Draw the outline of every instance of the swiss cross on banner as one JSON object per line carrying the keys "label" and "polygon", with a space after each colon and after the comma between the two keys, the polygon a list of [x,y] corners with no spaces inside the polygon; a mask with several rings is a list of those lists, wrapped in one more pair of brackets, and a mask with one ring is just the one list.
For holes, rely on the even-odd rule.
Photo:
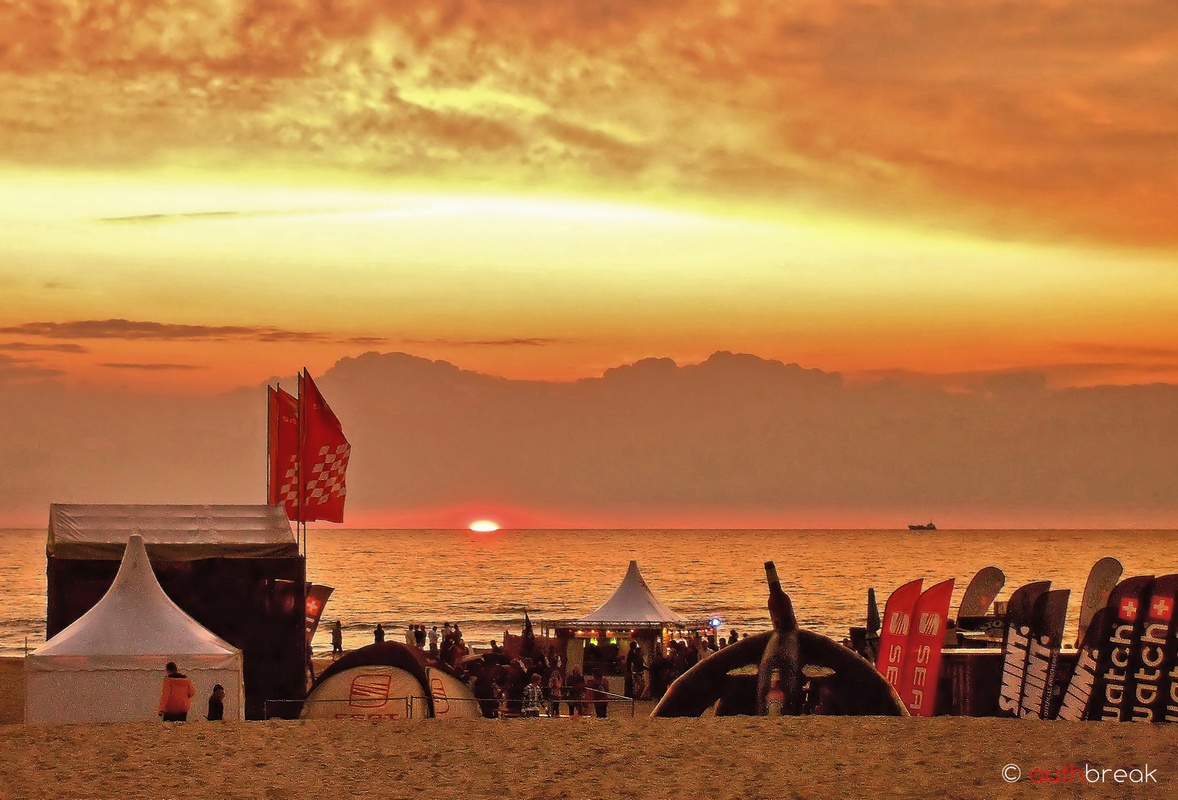
{"label": "swiss cross on banner", "polygon": [[302,487],[301,497],[302,509],[297,518],[304,522],[319,520],[342,523],[346,493],[345,475],[350,453],[350,445],[343,433],[341,424],[324,399],[308,372],[304,371],[300,376],[299,408],[302,422],[301,442],[299,450]]}

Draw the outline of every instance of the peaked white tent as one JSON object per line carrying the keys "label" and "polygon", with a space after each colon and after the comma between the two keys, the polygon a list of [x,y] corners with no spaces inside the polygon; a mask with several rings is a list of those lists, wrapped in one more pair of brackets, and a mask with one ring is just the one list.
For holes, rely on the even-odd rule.
{"label": "peaked white tent", "polygon": [[690,625],[691,621],[673,611],[654,595],[639,571],[637,561],[631,560],[627,571],[620,585],[606,602],[594,611],[576,620],[574,626],[589,626],[612,625],[616,627],[658,627],[683,628]]}
{"label": "peaked white tent", "polygon": [[26,700],[25,722],[47,724],[155,720],[167,661],[175,661],[197,688],[188,719],[203,719],[213,685],[220,683],[225,689],[225,720],[242,720],[244,707],[241,651],[214,635],[184,612],[165,593],[153,573],[141,535],[130,536],[118,573],[108,592],[90,610],[25,658]]}

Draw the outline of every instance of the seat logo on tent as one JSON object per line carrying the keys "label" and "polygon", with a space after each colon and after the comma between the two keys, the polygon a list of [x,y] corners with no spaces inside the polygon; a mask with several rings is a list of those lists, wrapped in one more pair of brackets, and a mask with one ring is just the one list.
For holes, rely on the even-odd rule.
{"label": "seat logo on tent", "polygon": [[363,673],[354,678],[351,684],[349,700],[349,706],[360,708],[379,708],[387,705],[393,676],[386,674]]}

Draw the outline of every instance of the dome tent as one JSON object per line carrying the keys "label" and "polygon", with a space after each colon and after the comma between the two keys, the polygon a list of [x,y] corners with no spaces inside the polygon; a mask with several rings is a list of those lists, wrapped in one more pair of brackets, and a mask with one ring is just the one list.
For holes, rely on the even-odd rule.
{"label": "dome tent", "polygon": [[203,719],[204,702],[218,683],[225,687],[225,719],[243,719],[242,652],[213,634],[185,613],[164,593],[150,565],[141,535],[130,536],[119,570],[109,590],[90,610],[25,658],[26,698],[26,723],[43,724],[155,720],[166,662],[174,660],[197,687],[190,718]]}

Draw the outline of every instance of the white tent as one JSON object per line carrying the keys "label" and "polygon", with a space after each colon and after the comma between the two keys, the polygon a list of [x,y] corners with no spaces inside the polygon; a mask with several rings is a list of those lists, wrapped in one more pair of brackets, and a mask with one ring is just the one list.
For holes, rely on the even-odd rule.
{"label": "white tent", "polygon": [[611,625],[625,627],[685,627],[691,624],[689,620],[674,612],[655,596],[641,575],[636,560],[631,560],[623,581],[607,601],[594,611],[575,621],[573,626]]}
{"label": "white tent", "polygon": [[26,722],[49,724],[155,720],[167,661],[175,661],[197,688],[188,719],[203,719],[214,684],[225,687],[225,720],[243,719],[242,652],[213,634],[185,613],[164,593],[151,567],[141,535],[130,536],[118,573],[108,592],[92,608],[25,659],[26,699]]}

